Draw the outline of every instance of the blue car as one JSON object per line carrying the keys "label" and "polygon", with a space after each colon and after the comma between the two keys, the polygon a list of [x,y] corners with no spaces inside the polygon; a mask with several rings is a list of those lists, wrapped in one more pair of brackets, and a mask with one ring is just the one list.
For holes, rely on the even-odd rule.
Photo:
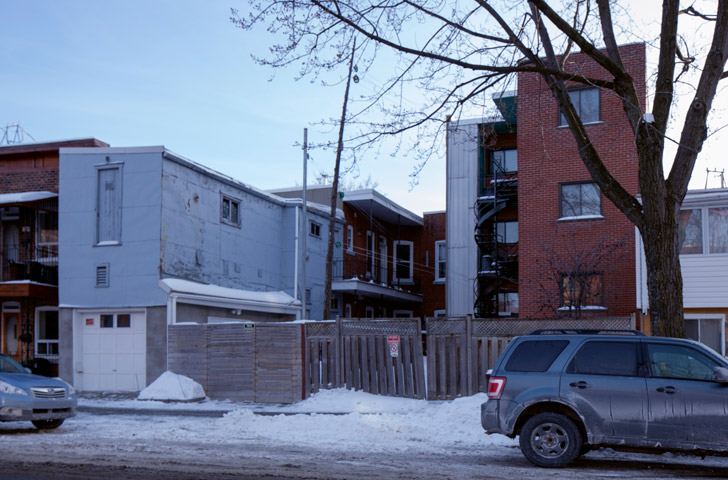
{"label": "blue car", "polygon": [[77,396],[73,387],[59,378],[51,378],[31,374],[28,370],[6,355],[0,353],[0,421],[19,421],[30,420],[38,429],[51,429],[59,427],[65,419],[75,415],[77,407]]}

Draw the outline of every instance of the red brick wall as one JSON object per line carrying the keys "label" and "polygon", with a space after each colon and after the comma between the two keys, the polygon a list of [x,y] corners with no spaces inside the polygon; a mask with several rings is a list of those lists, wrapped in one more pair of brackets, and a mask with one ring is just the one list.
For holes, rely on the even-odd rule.
{"label": "red brick wall", "polygon": [[57,149],[54,153],[36,154],[23,154],[10,157],[0,157],[0,193],[16,193],[30,191],[47,191],[58,193],[59,173],[59,157]]}
{"label": "red brick wall", "polygon": [[444,211],[436,213],[424,214],[424,226],[419,244],[422,252],[419,263],[425,266],[421,272],[422,292],[424,301],[420,309],[421,312],[420,317],[424,316],[433,317],[435,310],[445,310],[445,283],[435,283],[436,256],[435,245],[435,241],[446,240],[446,215]]}
{"label": "red brick wall", "polygon": [[[519,280],[519,313],[521,317],[551,317],[558,306],[558,281],[549,278],[549,270],[554,270],[545,259],[550,255],[573,261],[572,257],[594,253],[600,249],[600,243],[624,242],[621,247],[603,262],[604,282],[603,290],[605,311],[599,311],[598,315],[626,315],[635,310],[634,227],[625,216],[602,194],[602,219],[558,222],[560,182],[592,181],[580,158],[571,131],[567,128],[558,126],[558,105],[541,76],[523,72],[518,78]],[[633,195],[638,192],[638,159],[631,130],[623,111],[621,100],[611,92],[601,91],[601,123],[586,126],[587,132],[605,164],[615,178]],[[620,47],[623,62],[635,80],[639,97],[645,102],[645,47],[641,43]],[[568,67],[585,76],[608,79],[607,73],[581,53],[569,56]]]}

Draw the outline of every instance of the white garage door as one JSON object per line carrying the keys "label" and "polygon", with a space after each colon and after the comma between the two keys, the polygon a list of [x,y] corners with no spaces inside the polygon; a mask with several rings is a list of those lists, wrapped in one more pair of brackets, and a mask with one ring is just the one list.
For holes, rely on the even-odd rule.
{"label": "white garage door", "polygon": [[76,367],[78,389],[85,391],[139,391],[146,386],[146,325],[144,313],[99,313],[95,314],[81,314],[78,318],[81,341],[80,362]]}

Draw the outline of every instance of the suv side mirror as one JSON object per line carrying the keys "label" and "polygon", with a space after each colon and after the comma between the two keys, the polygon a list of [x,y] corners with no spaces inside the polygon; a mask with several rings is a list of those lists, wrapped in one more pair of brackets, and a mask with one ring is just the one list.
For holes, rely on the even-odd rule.
{"label": "suv side mirror", "polygon": [[728,368],[716,366],[713,370],[713,380],[719,383],[726,384],[728,383]]}

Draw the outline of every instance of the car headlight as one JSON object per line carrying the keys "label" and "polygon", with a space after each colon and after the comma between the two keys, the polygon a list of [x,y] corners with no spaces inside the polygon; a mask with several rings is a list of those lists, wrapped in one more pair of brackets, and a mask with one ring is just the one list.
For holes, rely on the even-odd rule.
{"label": "car headlight", "polygon": [[9,394],[23,395],[28,396],[28,392],[20,388],[6,382],[0,381],[0,393]]}

